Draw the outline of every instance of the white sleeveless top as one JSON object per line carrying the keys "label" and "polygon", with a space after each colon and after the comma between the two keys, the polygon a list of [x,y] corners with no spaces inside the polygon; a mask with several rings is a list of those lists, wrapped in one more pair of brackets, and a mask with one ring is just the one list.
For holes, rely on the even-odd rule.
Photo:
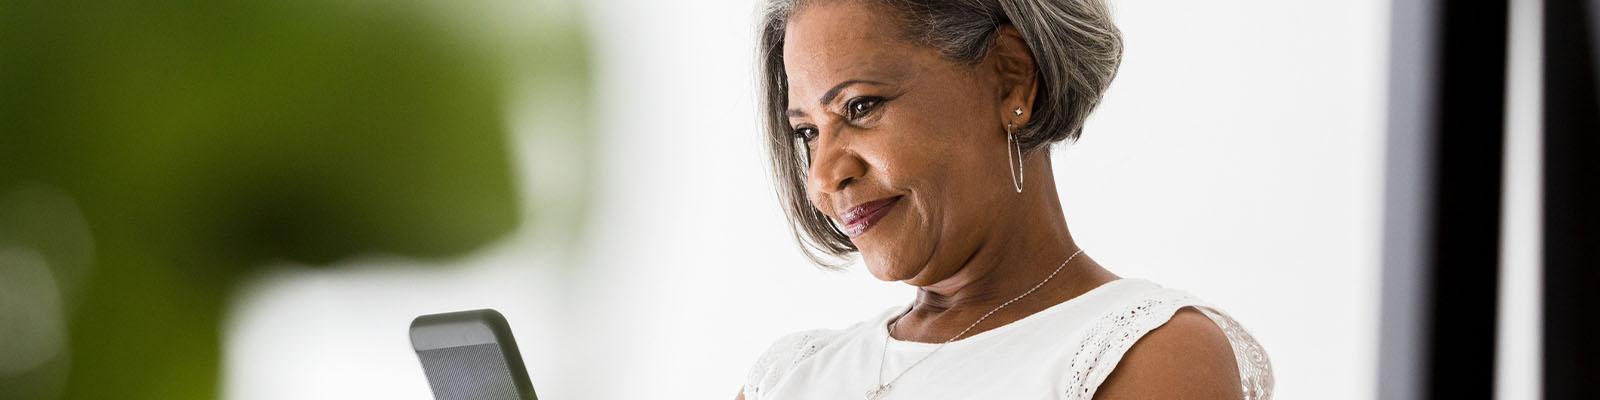
{"label": "white sleeveless top", "polygon": [[[1180,307],[1195,307],[1220,327],[1233,347],[1245,399],[1270,399],[1273,383],[1270,363],[1263,349],[1243,327],[1221,311],[1184,292],[1162,287],[1147,280],[1127,278],[1106,283],[1084,294],[1011,323],[952,342],[900,378],[881,399],[1090,399],[1124,354],[1144,334],[1164,324]],[[885,350],[888,321],[907,310],[901,305],[843,330],[814,330],[788,334],[774,343],[752,368],[742,392],[746,400],[828,400],[864,398],[867,391],[877,387],[880,358],[883,363],[883,382],[889,381],[939,345],[890,339]]]}

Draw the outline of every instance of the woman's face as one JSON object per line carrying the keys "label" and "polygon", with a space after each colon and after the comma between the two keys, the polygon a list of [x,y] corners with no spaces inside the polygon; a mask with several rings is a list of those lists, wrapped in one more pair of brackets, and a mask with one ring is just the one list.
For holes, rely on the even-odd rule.
{"label": "woman's face", "polygon": [[862,253],[865,263],[876,278],[926,286],[952,276],[985,240],[991,228],[1004,222],[1000,211],[1016,197],[1009,175],[1004,115],[1010,114],[989,60],[972,67],[941,58],[936,50],[905,41],[890,19],[878,16],[876,9],[856,2],[830,2],[799,9],[787,25],[783,54],[788,83],[788,120],[796,135],[805,138],[811,162],[806,184],[808,197],[814,206],[841,224]]}

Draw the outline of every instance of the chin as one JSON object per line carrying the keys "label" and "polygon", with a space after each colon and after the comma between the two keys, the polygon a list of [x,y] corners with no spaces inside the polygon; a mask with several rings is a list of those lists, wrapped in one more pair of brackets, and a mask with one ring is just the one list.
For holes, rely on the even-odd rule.
{"label": "chin", "polygon": [[864,251],[862,255],[863,262],[871,274],[876,278],[883,281],[892,282],[903,281],[915,277],[920,271],[915,267],[903,262],[896,262],[904,258],[871,254]]}

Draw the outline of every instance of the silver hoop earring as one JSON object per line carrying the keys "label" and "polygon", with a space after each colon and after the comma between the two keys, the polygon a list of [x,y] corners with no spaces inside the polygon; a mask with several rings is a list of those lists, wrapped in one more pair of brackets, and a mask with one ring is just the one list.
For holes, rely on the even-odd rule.
{"label": "silver hoop earring", "polygon": [[[1011,175],[1016,192],[1021,193],[1025,180],[1023,175],[1022,154],[1019,141],[1014,138],[1013,123],[1008,123],[1006,127],[1008,141],[1006,150],[1008,157],[1008,166],[1011,170]],[[1013,157],[1012,145],[1016,145],[1015,156],[1016,161],[1012,161]]]}

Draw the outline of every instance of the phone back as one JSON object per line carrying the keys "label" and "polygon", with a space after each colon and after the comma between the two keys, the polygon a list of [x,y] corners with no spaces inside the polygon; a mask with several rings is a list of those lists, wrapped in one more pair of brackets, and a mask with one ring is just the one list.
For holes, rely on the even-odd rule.
{"label": "phone back", "polygon": [[536,400],[529,377],[507,323],[502,315],[491,309],[484,309],[420,316],[413,321],[410,328],[411,341],[422,365],[435,398],[439,400]]}

